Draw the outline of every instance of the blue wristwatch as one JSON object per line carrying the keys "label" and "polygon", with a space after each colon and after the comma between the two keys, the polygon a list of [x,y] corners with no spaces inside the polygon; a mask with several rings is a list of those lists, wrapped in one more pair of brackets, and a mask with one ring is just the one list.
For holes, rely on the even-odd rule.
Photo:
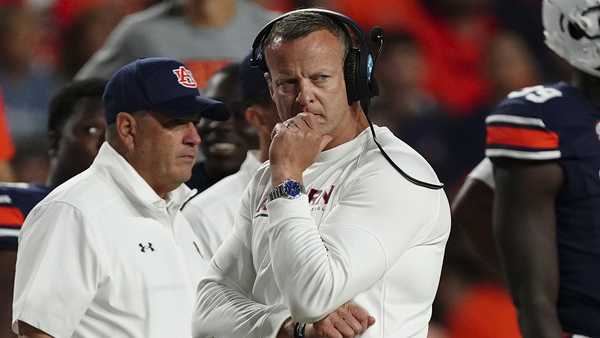
{"label": "blue wristwatch", "polygon": [[290,179],[286,179],[280,184],[272,189],[272,190],[269,194],[269,202],[277,198],[282,197],[289,199],[293,199],[300,198],[301,194],[305,193],[305,189],[302,184],[294,180]]}

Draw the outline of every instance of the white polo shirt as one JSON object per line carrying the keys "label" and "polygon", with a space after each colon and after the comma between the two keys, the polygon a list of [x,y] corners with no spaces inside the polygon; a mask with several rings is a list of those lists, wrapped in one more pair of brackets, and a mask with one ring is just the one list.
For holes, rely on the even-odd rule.
{"label": "white polo shirt", "polygon": [[232,232],[234,223],[240,207],[243,194],[248,184],[261,164],[257,156],[256,151],[249,151],[239,171],[224,178],[196,196],[189,201],[182,210],[183,215],[186,217],[201,243],[200,250],[203,251],[203,255],[212,257],[220,245],[228,235]]}
{"label": "white polo shirt", "polygon": [[108,143],[104,143],[90,168],[57,188],[31,211],[24,224],[19,239],[13,306],[13,331],[18,332],[17,321],[23,321],[55,337],[138,337],[142,338],[190,337],[194,287],[206,268],[206,262],[200,254],[196,237],[178,208],[193,194],[184,184],[169,193],[166,200],[160,198],[125,160]]}

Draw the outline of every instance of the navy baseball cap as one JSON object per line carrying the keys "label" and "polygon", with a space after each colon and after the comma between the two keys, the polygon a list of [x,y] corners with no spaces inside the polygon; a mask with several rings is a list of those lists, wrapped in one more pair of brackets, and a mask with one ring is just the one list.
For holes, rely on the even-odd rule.
{"label": "navy baseball cap", "polygon": [[206,97],[201,94],[191,71],[186,68],[181,62],[170,58],[153,58],[139,59],[124,66],[115,73],[107,84],[103,97],[106,119],[108,124],[115,123],[118,112],[126,112],[131,113],[144,110],[154,111],[169,116],[177,118],[187,118],[191,116],[205,117],[210,119],[223,121],[229,119],[229,113],[223,103]]}

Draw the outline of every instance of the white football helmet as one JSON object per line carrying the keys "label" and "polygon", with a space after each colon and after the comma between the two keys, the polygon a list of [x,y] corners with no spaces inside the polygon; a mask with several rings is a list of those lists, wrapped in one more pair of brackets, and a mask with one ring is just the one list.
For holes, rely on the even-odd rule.
{"label": "white football helmet", "polygon": [[563,58],[576,68],[589,74],[600,77],[600,0],[544,0],[542,9],[545,40],[546,45],[557,54]]}

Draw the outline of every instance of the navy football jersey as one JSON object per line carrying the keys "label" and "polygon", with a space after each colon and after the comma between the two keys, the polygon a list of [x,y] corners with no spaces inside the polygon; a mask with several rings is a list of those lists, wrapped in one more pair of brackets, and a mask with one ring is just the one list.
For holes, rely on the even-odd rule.
{"label": "navy football jersey", "polygon": [[49,188],[42,186],[24,183],[0,183],[0,249],[7,249],[16,250],[19,231],[29,211],[49,193]]}
{"label": "navy football jersey", "polygon": [[486,119],[486,156],[493,158],[506,158],[521,160],[557,161],[563,169],[565,181],[556,201],[557,241],[559,258],[560,284],[558,311],[563,330],[600,338],[600,110],[591,104],[578,89],[565,83],[559,83],[551,86],[535,86],[511,93]]}

